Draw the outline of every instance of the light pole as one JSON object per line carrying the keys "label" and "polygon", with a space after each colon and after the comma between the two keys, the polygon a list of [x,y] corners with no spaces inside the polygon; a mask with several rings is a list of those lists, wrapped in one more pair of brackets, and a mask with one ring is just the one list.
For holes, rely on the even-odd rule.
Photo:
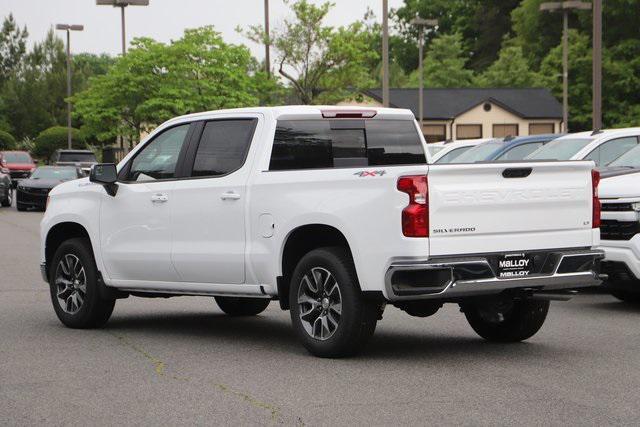
{"label": "light pole", "polygon": [[267,78],[270,78],[270,72],[271,74],[270,65],[270,38],[269,7],[269,0],[264,0],[264,8],[265,30],[265,69]]}
{"label": "light pole", "polygon": [[84,27],[81,25],[57,24],[55,29],[59,30],[66,31],[66,51],[67,73],[67,136],[68,148],[72,149],[72,135],[71,112],[71,102],[70,98],[72,94],[71,81],[71,63],[70,40],[70,31],[82,31]]}
{"label": "light pole", "polygon": [[122,54],[123,56],[126,55],[126,37],[125,14],[125,8],[128,6],[149,6],[149,0],[96,0],[96,5],[107,5],[121,8],[121,32]]}
{"label": "light pole", "polygon": [[598,130],[602,128],[602,40],[602,0],[593,0],[593,82],[592,115],[592,125],[594,130]]}
{"label": "light pole", "polygon": [[423,61],[424,41],[424,31],[425,27],[436,27],[438,24],[438,20],[434,19],[425,19],[417,16],[409,22],[411,24],[419,27],[419,89],[418,98],[419,120],[421,132],[422,132],[424,115],[423,95],[424,89]]}
{"label": "light pole", "polygon": [[388,0],[383,0],[383,12],[382,35],[382,54],[383,58],[382,77],[382,90],[383,106],[388,108],[390,104],[389,95],[389,41],[388,16]]}
{"label": "light pole", "polygon": [[571,10],[587,10],[591,9],[591,3],[579,1],[565,1],[563,2],[548,2],[540,4],[540,11],[554,12],[555,11],[562,11],[563,15],[562,53],[563,69],[562,75],[563,77],[563,130],[566,134],[569,130],[568,123],[568,36],[568,15]]}

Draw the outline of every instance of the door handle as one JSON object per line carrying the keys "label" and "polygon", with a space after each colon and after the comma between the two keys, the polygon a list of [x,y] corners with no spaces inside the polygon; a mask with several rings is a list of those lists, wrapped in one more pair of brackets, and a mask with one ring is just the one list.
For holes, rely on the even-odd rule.
{"label": "door handle", "polygon": [[222,200],[237,200],[241,198],[241,197],[239,194],[232,191],[229,191],[222,194],[221,197]]}
{"label": "door handle", "polygon": [[168,201],[168,195],[166,194],[159,193],[151,196],[151,201],[154,203],[163,203]]}

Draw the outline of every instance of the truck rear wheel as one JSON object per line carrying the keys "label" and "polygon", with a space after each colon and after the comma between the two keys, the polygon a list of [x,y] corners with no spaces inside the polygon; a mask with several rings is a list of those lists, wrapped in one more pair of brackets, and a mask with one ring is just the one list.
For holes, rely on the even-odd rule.
{"label": "truck rear wheel", "polygon": [[329,247],[314,250],[306,254],[297,265],[291,278],[290,291],[290,311],[293,327],[306,349],[315,356],[336,358],[353,355],[363,348],[374,332],[377,323],[378,307],[375,302],[364,299],[361,293],[352,259],[348,251],[340,247]]}
{"label": "truck rear wheel", "polygon": [[225,297],[219,296],[215,297],[216,302],[222,311],[228,315],[233,316],[251,316],[256,315],[264,311],[270,303],[270,299],[260,298]]}
{"label": "truck rear wheel", "polygon": [[517,342],[525,340],[533,336],[540,330],[546,318],[550,303],[543,300],[497,300],[486,302],[462,305],[462,309],[470,325],[476,333],[488,341],[499,342]]}
{"label": "truck rear wheel", "polygon": [[60,321],[68,327],[83,329],[94,328],[103,326],[111,316],[115,303],[115,299],[103,299],[100,295],[98,284],[98,274],[89,240],[85,238],[73,238],[62,243],[53,256],[49,271],[50,294],[54,309]]}

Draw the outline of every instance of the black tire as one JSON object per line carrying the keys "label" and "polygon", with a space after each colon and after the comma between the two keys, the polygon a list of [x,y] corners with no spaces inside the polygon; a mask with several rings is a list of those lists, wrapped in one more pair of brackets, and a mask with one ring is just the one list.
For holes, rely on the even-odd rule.
{"label": "black tire", "polygon": [[506,343],[523,341],[533,336],[540,330],[547,316],[550,302],[542,300],[517,300],[506,302],[492,302],[463,305],[462,308],[469,324],[478,335],[489,341]]}
{"label": "black tire", "polygon": [[226,297],[216,296],[215,298],[216,302],[222,311],[228,315],[233,316],[254,316],[264,311],[268,306],[270,302],[270,299],[262,298],[252,298]]}
{"label": "black tire", "polygon": [[[352,258],[347,250],[341,247],[328,247],[314,250],[308,253],[300,260],[293,273],[290,284],[290,314],[295,332],[306,349],[312,354],[319,357],[335,358],[351,356],[362,350],[375,331],[380,306],[376,302],[365,300],[360,290]],[[298,296],[305,285],[302,280],[310,274],[315,278],[312,268],[328,272],[336,279],[329,283],[330,279],[324,280],[324,284],[336,295],[335,284],[338,288],[340,301],[340,316],[336,311],[331,313],[332,319],[338,323],[332,323],[333,332],[325,338],[312,336],[317,327],[315,321],[307,321],[307,327],[311,327],[311,331],[306,330],[301,315],[301,305],[298,301]],[[320,313],[326,313],[325,317],[329,316],[330,307],[324,303],[321,293],[328,291],[319,286],[317,302],[303,304],[307,313],[315,312],[320,318]],[[320,325],[320,336],[325,331],[321,320]],[[332,310],[337,310],[337,306]]]}
{"label": "black tire", "polygon": [[[115,299],[105,299],[101,298],[98,286],[98,274],[89,240],[85,238],[73,238],[62,243],[53,256],[49,271],[50,294],[54,309],[60,321],[67,327],[81,329],[97,328],[103,326],[111,316],[115,303]],[[77,259],[84,269],[84,281],[86,286],[83,301],[76,313],[67,312],[58,298],[59,286],[56,282],[57,275],[65,272],[60,263],[67,256]],[[65,298],[65,294],[61,294],[63,299],[68,301],[69,297]],[[75,283],[75,274],[73,280]]]}
{"label": "black tire", "polygon": [[10,207],[12,204],[12,194],[13,190],[12,189],[8,189],[8,192],[5,198],[0,202],[3,207]]}
{"label": "black tire", "polygon": [[613,296],[622,301],[629,304],[638,305],[640,304],[640,292],[636,292],[625,290],[617,290],[613,289],[609,291]]}

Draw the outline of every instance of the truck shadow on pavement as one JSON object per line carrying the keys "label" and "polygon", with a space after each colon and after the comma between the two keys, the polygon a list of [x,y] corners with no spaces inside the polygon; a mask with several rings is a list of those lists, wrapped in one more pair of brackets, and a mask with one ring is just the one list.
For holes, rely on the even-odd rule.
{"label": "truck shadow on pavement", "polygon": [[597,302],[585,305],[590,309],[594,309],[604,311],[616,312],[619,313],[636,314],[640,315],[640,304],[631,304],[619,301],[608,301],[606,302]]}
{"label": "truck shadow on pavement", "polygon": [[[288,317],[276,317],[268,313],[254,317],[234,317],[213,313],[172,313],[162,314],[129,315],[113,317],[104,330],[114,333],[142,334],[146,337],[162,338],[164,340],[178,340],[184,343],[185,336],[195,344],[219,347],[224,344],[238,351],[245,346],[247,351],[262,347],[266,351],[287,354],[308,355],[295,336]],[[427,359],[431,360],[472,359],[477,356],[510,359],[522,357],[524,359],[553,357],[558,350],[556,346],[532,342],[509,344],[492,344],[472,335],[466,336],[454,335],[450,336],[426,331],[418,333],[404,333],[377,331],[365,349],[356,359],[391,359],[409,361]],[[576,349],[563,349],[575,353]]]}

